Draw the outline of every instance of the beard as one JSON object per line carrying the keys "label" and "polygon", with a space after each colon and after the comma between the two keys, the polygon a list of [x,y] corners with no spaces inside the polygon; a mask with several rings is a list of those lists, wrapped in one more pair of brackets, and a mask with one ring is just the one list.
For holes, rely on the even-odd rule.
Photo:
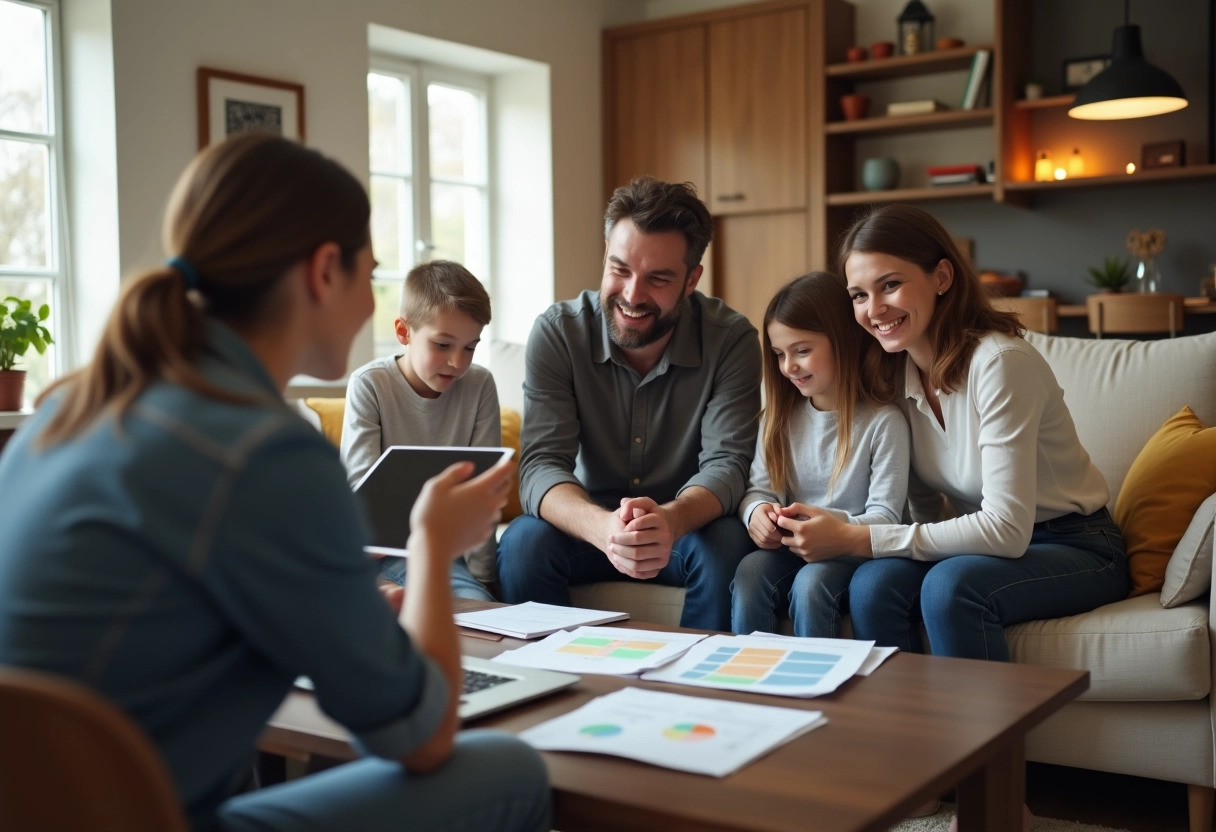
{"label": "beard", "polygon": [[[615,345],[623,349],[638,349],[651,345],[671,332],[679,321],[682,314],[683,304],[682,300],[667,315],[662,315],[657,306],[649,303],[634,308],[624,303],[617,296],[601,297],[601,304],[607,325],[610,339]],[[620,328],[616,322],[614,311],[618,307],[635,312],[642,312],[651,316],[650,326],[646,329]]]}

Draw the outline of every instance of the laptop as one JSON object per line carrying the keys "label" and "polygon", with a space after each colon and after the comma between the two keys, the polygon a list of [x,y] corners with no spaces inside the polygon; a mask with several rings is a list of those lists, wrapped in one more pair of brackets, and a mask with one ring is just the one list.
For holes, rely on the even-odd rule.
{"label": "laptop", "polygon": [[[469,656],[462,656],[464,683],[458,707],[458,716],[465,721],[507,709],[516,705],[548,695],[574,685],[581,678],[573,674],[531,668],[517,667]],[[295,686],[308,690],[313,690],[312,680],[303,676],[296,679]]]}
{"label": "laptop", "polygon": [[371,554],[404,557],[409,555],[405,545],[409,537],[411,511],[426,481],[458,462],[471,460],[474,464],[474,476],[482,474],[500,461],[511,457],[515,450],[507,447],[389,446],[353,488],[365,507],[372,531],[372,540],[364,549]]}

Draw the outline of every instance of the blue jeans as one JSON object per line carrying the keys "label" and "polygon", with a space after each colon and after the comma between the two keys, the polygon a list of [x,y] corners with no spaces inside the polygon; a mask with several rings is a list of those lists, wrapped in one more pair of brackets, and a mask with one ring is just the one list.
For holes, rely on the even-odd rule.
{"label": "blue jeans", "polygon": [[218,828],[227,832],[326,832],[333,829],[354,832],[462,831],[503,830],[542,832],[549,829],[551,806],[547,772],[539,754],[517,738],[500,732],[481,730],[458,733],[452,756],[437,770],[425,775],[412,775],[398,762],[369,757],[283,784],[236,796],[225,802],[218,811]]}
{"label": "blue jeans", "polygon": [[871,560],[856,570],[850,585],[850,607],[854,636],[913,652],[923,652],[918,626],[923,620],[932,652],[937,655],[1007,661],[1010,655],[1003,628],[1020,622],[1076,615],[1126,597],[1129,579],[1123,537],[1105,507],[1089,516],[1073,514],[1035,524],[1029,547],[1021,558],[972,555],[953,556],[934,563],[891,557]]}
{"label": "blue jeans", "polygon": [[[532,601],[570,606],[568,586],[610,580],[637,580],[620,573],[601,550],[591,544],[569,536],[546,521],[530,515],[523,515],[512,521],[501,537],[498,550],[499,577],[503,600],[509,603]],[[738,564],[753,547],[745,527],[735,516],[720,518],[676,540],[668,563],[653,580],[664,585],[686,587],[681,623],[683,627],[726,631],[730,628],[731,612],[730,585]]]}
{"label": "blue jeans", "polygon": [[856,556],[845,556],[810,564],[784,546],[777,549],[752,551],[739,565],[732,586],[732,630],[740,635],[756,631],[777,632],[779,623],[778,611],[787,611],[793,622],[794,634],[801,637],[840,638],[843,615],[848,608],[848,592],[851,578],[855,570],[868,559]]}
{"label": "blue jeans", "polygon": [[[451,571],[451,581],[452,593],[454,597],[486,601],[496,601],[493,595],[471,573],[463,556],[453,561]],[[380,560],[380,576],[400,586],[404,586],[407,576],[407,568],[408,558],[388,556]]]}

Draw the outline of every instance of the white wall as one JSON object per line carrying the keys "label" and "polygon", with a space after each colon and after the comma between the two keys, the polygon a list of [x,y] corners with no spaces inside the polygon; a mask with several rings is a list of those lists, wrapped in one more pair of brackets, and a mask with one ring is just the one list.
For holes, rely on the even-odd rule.
{"label": "white wall", "polygon": [[[124,275],[163,259],[159,241],[161,214],[173,182],[197,148],[195,73],[199,65],[292,81],[305,86],[306,143],[338,159],[361,179],[368,177],[365,71],[368,66],[368,25],[372,23],[514,55],[549,65],[551,98],[553,297],[565,298],[598,283],[602,244],[600,44],[602,28],[642,17],[642,0],[416,0],[122,0],[70,0],[66,5],[103,3],[111,6],[112,58],[117,199],[118,270]],[[104,263],[81,262],[78,279],[105,285],[113,283],[114,269]],[[77,224],[90,221],[77,199]],[[77,140],[87,140],[83,124]]]}

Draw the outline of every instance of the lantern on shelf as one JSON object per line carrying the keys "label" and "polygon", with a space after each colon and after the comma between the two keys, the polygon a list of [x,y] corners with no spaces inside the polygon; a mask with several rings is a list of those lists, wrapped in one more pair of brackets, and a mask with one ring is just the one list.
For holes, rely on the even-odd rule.
{"label": "lantern on shelf", "polygon": [[1069,158],[1068,176],[1072,177],[1079,177],[1084,175],[1084,161],[1079,148],[1074,148],[1072,154]]}
{"label": "lantern on shelf", "polygon": [[934,45],[934,17],[921,0],[910,0],[897,19],[897,41],[901,54],[910,55],[932,50]]}
{"label": "lantern on shelf", "polygon": [[1049,154],[1045,151],[1040,151],[1037,155],[1034,170],[1034,177],[1035,181],[1052,181],[1054,178],[1054,169]]}

